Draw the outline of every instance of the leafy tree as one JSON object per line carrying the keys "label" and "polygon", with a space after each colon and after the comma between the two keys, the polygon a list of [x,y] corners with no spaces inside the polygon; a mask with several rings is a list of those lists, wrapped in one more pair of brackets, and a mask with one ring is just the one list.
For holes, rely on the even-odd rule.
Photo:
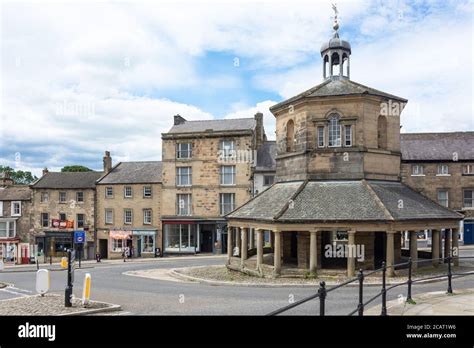
{"label": "leafy tree", "polygon": [[29,184],[33,182],[38,179],[38,178],[29,171],[15,170],[12,167],[0,165],[0,173],[4,173],[4,172],[8,173],[10,177],[15,183],[16,184]]}
{"label": "leafy tree", "polygon": [[88,172],[93,170],[89,168],[81,165],[73,165],[71,166],[66,166],[61,169],[61,172]]}

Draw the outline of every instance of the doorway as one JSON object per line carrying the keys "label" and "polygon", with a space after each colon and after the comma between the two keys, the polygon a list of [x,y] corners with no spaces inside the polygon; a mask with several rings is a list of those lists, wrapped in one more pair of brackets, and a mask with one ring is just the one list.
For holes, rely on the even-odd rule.
{"label": "doorway", "polygon": [[140,235],[137,239],[137,249],[136,253],[137,257],[141,257],[142,243],[142,238]]}
{"label": "doorway", "polygon": [[207,253],[212,253],[213,251],[213,229],[214,231],[213,225],[208,225],[202,224],[204,225],[200,225],[200,252]]}
{"label": "doorway", "polygon": [[105,259],[107,258],[108,250],[108,243],[107,239],[99,239],[99,251],[100,257]]}
{"label": "doorway", "polygon": [[382,267],[382,262],[385,261],[386,255],[386,233],[384,232],[375,232],[374,245],[374,269],[378,269]]}

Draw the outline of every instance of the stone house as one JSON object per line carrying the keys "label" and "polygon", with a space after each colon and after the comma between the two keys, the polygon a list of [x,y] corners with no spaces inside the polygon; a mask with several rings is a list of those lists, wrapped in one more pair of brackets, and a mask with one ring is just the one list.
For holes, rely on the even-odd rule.
{"label": "stone house", "polygon": [[[31,237],[38,246],[38,251],[45,259],[49,257],[55,258],[65,256],[65,250],[74,247],[81,252],[81,258],[94,258],[95,224],[95,207],[96,195],[95,182],[102,176],[104,172],[50,172],[45,169],[41,178],[31,185],[32,193],[31,225],[32,231]],[[85,231],[85,243],[82,250],[79,245],[74,245],[74,231]]]}
{"label": "stone house", "polygon": [[253,196],[254,196],[271,186],[275,182],[276,168],[276,141],[266,141],[257,149],[256,164],[253,170],[252,180],[253,184]]}
{"label": "stone house", "polygon": [[8,173],[2,173],[0,177],[0,260],[13,263],[29,263],[32,249],[31,245],[34,241],[30,238],[31,198],[31,191],[28,185],[18,185],[9,177]]}
{"label": "stone house", "polygon": [[162,218],[164,238],[163,251],[167,253],[225,252],[227,239],[222,237],[227,233],[225,215],[246,202],[252,195],[252,169],[256,151],[266,140],[263,124],[263,114],[257,113],[254,118],[189,121],[178,115],[174,116],[174,125],[168,132],[162,134],[163,188],[163,202],[168,202],[162,206]]}
{"label": "stone house", "polygon": [[[276,183],[226,216],[228,221],[228,254],[227,268],[261,276],[314,273],[318,270],[332,268],[346,269],[348,276],[354,276],[356,268],[371,269],[377,268],[386,260],[388,275],[395,275],[394,264],[401,259],[401,236],[404,231],[409,231],[410,256],[416,269],[418,257],[417,230],[431,229],[436,242],[432,243],[433,266],[439,265],[441,233],[445,233],[444,246],[447,253],[458,244],[458,228],[462,215],[438,204],[411,189],[401,182],[400,114],[408,100],[350,81],[350,65],[351,45],[340,38],[336,21],[333,37],[321,47],[324,82],[296,96],[277,104],[270,108],[276,120]],[[271,231],[271,247],[264,248],[263,237],[265,231]],[[253,229],[257,231],[256,246],[249,232]],[[240,251],[236,254],[231,251],[235,246]]]}
{"label": "stone house", "polygon": [[162,203],[162,182],[161,177],[162,163],[158,161],[148,161],[146,162],[120,162],[97,182],[97,204],[96,208],[97,220],[97,251],[103,258],[121,258],[124,251],[127,246],[131,252],[129,257],[155,257],[155,248],[163,250],[162,243],[161,215]]}
{"label": "stone house", "polygon": [[[474,132],[453,132],[449,133],[425,133],[401,134],[401,151],[402,155],[401,172],[402,182],[439,204],[463,214],[466,218],[461,222],[460,237],[464,244],[474,244],[474,233],[473,229],[474,221]],[[431,244],[431,231],[420,231],[419,238],[421,242],[425,241],[427,245]]]}

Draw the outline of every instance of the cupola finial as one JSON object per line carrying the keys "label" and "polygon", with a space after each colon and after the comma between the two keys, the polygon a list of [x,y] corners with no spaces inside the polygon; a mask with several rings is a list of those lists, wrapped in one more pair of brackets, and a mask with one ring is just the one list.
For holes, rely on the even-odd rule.
{"label": "cupola finial", "polygon": [[333,28],[337,33],[338,28],[339,30],[338,16],[337,18],[338,14],[337,4],[332,4],[332,9],[333,9],[335,14],[334,17],[334,21]]}

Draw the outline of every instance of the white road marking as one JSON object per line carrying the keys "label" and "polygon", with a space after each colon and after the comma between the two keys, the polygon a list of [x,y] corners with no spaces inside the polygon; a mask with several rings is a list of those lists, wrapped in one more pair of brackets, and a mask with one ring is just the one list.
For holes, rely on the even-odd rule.
{"label": "white road marking", "polygon": [[26,292],[27,293],[32,293],[32,291],[25,289],[21,289],[13,286],[9,286],[8,289],[10,289],[14,291]]}
{"label": "white road marking", "polygon": [[2,288],[4,289],[0,289],[1,292],[4,292],[12,294],[17,295],[24,297],[28,296],[29,295],[20,292],[12,291],[7,288]]}

